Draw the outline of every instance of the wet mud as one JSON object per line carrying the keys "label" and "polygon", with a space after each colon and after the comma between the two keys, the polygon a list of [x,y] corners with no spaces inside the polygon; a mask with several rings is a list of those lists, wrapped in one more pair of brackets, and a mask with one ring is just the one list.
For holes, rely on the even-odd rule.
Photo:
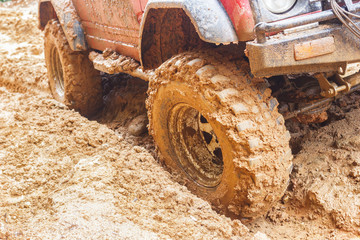
{"label": "wet mud", "polygon": [[355,93],[337,102],[329,110],[329,119],[324,124],[302,125],[288,121],[287,126],[292,135],[291,145],[294,153],[294,169],[291,175],[290,186],[280,201],[263,217],[249,223],[241,219],[230,219],[214,211],[208,203],[192,194],[183,186],[177,183],[158,161],[153,141],[143,126],[147,125],[145,103],[147,84],[126,75],[102,75],[105,107],[92,119],[88,119],[52,99],[49,93],[43,51],[42,32],[37,29],[37,5],[35,1],[14,1],[0,4],[0,212],[0,239],[90,239],[127,239],[360,239],[360,125],[359,94]]}

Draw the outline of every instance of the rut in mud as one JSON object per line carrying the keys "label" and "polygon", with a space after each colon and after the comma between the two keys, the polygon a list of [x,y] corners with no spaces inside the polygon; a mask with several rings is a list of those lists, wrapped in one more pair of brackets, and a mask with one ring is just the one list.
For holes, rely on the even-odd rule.
{"label": "rut in mud", "polygon": [[173,182],[169,176],[161,167],[147,150],[140,146],[133,146],[121,133],[117,133],[96,122],[91,122],[53,100],[19,93],[10,93],[5,89],[1,89],[1,113],[0,117],[2,150],[0,151],[1,187],[1,212],[6,213],[4,226],[13,224],[23,231],[26,236],[36,236],[53,239],[63,236],[67,238],[83,238],[88,234],[94,235],[94,239],[103,238],[115,238],[123,233],[124,229],[131,228],[124,233],[134,237],[143,235],[152,238],[179,238],[188,239],[192,236],[213,236],[221,238],[228,238],[246,233],[246,228],[238,221],[233,221],[215,213],[207,203],[191,194],[183,187]]}
{"label": "rut in mud", "polygon": [[98,121],[91,121],[53,100],[49,93],[44,60],[42,34],[36,27],[36,2],[22,2],[0,3],[0,219],[0,239],[61,239],[87,238],[104,239],[266,239],[265,233],[270,239],[358,239],[360,226],[360,183],[360,126],[358,122],[360,111],[356,105],[360,95],[356,93],[333,106],[328,124],[306,126],[287,122],[294,139],[301,139],[293,142],[296,153],[290,186],[281,200],[264,217],[248,224],[242,219],[230,219],[213,211],[208,203],[191,194],[185,187],[175,182],[168,172],[158,163],[151,138],[143,130],[138,130],[139,137],[130,136],[128,127],[146,125],[144,102],[147,84],[124,75],[108,76],[103,74],[104,98],[105,107],[97,116]]}

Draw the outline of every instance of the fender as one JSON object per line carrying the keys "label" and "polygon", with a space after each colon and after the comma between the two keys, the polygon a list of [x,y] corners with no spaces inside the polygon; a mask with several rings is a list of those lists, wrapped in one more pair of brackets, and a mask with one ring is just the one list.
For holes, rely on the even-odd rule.
{"label": "fender", "polygon": [[39,3],[39,18],[40,28],[43,29],[48,21],[57,17],[62,27],[68,42],[70,46],[73,51],[83,51],[88,49],[88,47],[85,38],[85,33],[83,28],[81,25],[81,21],[71,0],[41,0]]}
{"label": "fender", "polygon": [[206,42],[218,44],[238,43],[238,38],[231,20],[221,3],[217,0],[149,0],[145,10],[141,27],[141,33],[143,30],[148,13],[151,9],[172,8],[176,8],[183,9],[192,22],[200,38],[201,39]]}

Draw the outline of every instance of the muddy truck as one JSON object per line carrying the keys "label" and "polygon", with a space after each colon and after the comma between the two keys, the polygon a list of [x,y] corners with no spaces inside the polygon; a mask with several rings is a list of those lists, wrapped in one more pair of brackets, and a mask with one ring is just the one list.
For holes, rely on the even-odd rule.
{"label": "muddy truck", "polygon": [[45,46],[45,56],[50,88],[55,99],[89,117],[99,111],[103,104],[102,96],[101,71],[108,74],[125,73],[148,82],[148,97],[146,101],[149,123],[148,128],[159,151],[160,159],[173,176],[194,193],[209,202],[221,213],[250,220],[266,213],[269,208],[282,197],[289,184],[289,175],[292,170],[292,152],[289,146],[290,135],[285,126],[285,120],[293,118],[303,123],[324,122],[327,118],[327,110],[333,100],[358,89],[360,81],[357,64],[360,60],[358,12],[360,5],[349,0],[186,0],[97,0],[40,0],[39,5],[39,27],[44,30]]}

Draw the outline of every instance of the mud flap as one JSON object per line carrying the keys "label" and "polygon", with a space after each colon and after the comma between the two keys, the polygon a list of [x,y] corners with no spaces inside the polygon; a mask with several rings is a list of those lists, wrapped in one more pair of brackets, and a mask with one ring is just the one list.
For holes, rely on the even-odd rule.
{"label": "mud flap", "polygon": [[[82,27],[80,22],[76,19],[74,19],[73,15],[70,13],[65,13],[63,17],[64,21],[63,29],[66,34],[67,39],[69,43],[69,44],[73,51],[82,51],[87,50],[87,43],[86,43],[84,31]],[[68,36],[70,33],[75,35],[69,36]]]}
{"label": "mud flap", "polygon": [[88,49],[88,47],[85,38],[85,33],[81,25],[80,19],[71,0],[67,0],[61,1],[52,0],[51,2],[53,6],[57,16],[65,34],[67,40],[70,46],[73,51],[84,51]]}

